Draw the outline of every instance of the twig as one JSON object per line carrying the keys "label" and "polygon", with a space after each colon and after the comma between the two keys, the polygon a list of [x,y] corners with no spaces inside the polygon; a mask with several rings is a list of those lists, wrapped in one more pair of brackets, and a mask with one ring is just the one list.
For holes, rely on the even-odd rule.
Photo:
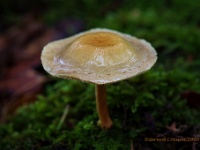
{"label": "twig", "polygon": [[194,142],[192,144],[192,150],[196,150],[196,144],[198,143]]}
{"label": "twig", "polygon": [[126,124],[127,118],[127,111],[124,105],[122,105],[123,107],[124,113],[124,117],[122,125],[123,128]]}
{"label": "twig", "polygon": [[134,150],[133,140],[131,140],[131,150]]}
{"label": "twig", "polygon": [[61,130],[59,129],[61,128],[64,121],[69,111],[70,106],[68,104],[65,108],[62,116],[57,127],[57,130]]}

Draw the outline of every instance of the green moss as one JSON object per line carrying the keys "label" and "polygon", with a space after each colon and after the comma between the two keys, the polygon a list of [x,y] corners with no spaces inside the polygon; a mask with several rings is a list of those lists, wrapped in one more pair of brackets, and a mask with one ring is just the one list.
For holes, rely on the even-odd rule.
{"label": "green moss", "polygon": [[[94,91],[94,86],[76,81],[60,80],[55,81],[56,84],[48,85],[45,95],[40,95],[35,103],[21,108],[7,125],[0,125],[0,136],[4,138],[1,141],[1,145],[8,149],[12,148],[21,149],[33,147],[37,149],[51,149],[52,147],[61,146],[66,147],[66,149],[85,150],[89,148],[94,149],[116,150],[119,149],[130,149],[131,141],[135,143],[139,143],[138,137],[139,138],[148,131],[161,132],[168,125],[172,122],[187,124],[189,126],[199,124],[199,120],[195,119],[200,117],[200,115],[197,110],[189,109],[185,102],[186,101],[180,99],[180,94],[186,90],[197,90],[196,86],[199,82],[195,75],[176,69],[167,71],[162,67],[158,67],[146,73],[131,79],[107,86],[109,110],[114,123],[112,130],[102,130],[97,125],[98,117],[96,111]],[[68,104],[68,113],[60,129],[58,131],[58,127],[62,114],[66,108]]]}

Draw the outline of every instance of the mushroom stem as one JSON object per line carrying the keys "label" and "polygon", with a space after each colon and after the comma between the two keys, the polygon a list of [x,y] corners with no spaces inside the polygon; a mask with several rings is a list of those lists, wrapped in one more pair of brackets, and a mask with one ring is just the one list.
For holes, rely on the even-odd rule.
{"label": "mushroom stem", "polygon": [[99,121],[98,122],[102,128],[109,129],[112,125],[112,121],[109,115],[106,99],[106,86],[104,85],[96,85],[96,105],[99,118]]}

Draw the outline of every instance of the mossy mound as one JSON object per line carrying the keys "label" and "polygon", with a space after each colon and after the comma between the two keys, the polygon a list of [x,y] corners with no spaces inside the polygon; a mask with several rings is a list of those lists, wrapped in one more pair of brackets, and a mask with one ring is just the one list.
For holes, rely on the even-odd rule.
{"label": "mossy mound", "polygon": [[[97,124],[98,116],[97,116],[94,91],[94,85],[82,83],[77,81],[59,80],[52,84],[49,84],[44,95],[40,95],[35,103],[24,107],[20,109],[8,124],[0,126],[1,134],[1,146],[5,149],[74,149],[78,150],[99,149],[111,150],[124,149],[130,149],[131,143],[136,147],[142,145],[148,147],[150,144],[156,146],[156,144],[144,142],[145,137],[153,137],[159,135],[164,135],[170,137],[172,133],[165,127],[175,122],[179,125],[186,125],[186,130],[199,124],[199,120],[200,114],[198,110],[189,108],[186,104],[186,100],[181,98],[181,94],[187,90],[198,90],[199,81],[195,76],[177,69],[168,71],[162,67],[158,67],[145,74],[132,79],[107,86],[109,110],[115,125],[109,130],[102,130]],[[183,136],[184,133],[188,136],[194,136],[194,132],[188,132],[184,131],[173,135],[176,136]],[[60,119],[65,111],[66,113],[64,120]]]}

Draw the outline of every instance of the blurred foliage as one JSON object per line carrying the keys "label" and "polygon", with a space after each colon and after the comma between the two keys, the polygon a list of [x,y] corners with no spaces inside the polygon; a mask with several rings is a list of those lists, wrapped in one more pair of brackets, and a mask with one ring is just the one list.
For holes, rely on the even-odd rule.
{"label": "blurred foliage", "polygon": [[[113,128],[109,130],[101,130],[97,125],[98,115],[97,117],[94,89],[94,85],[74,81],[55,79],[47,85],[44,94],[38,96],[37,101],[33,104],[20,108],[16,114],[10,118],[9,122],[4,125],[0,125],[0,146],[5,149],[19,150],[24,149],[59,149],[82,150],[96,149],[97,150],[124,150],[131,149],[132,144],[138,149],[142,146],[163,149],[162,145],[144,142],[144,138],[148,136],[153,136],[157,134],[166,132],[166,126],[174,122],[187,125],[189,127],[200,125],[199,119],[200,115],[199,111],[188,107],[185,100],[181,98],[181,94],[185,91],[200,91],[199,76],[200,59],[198,50],[200,46],[200,32],[199,28],[200,18],[199,8],[200,4],[195,1],[179,0],[154,0],[150,1],[142,0],[134,2],[130,0],[120,0],[116,1],[110,0],[82,0],[76,1],[52,0],[34,1],[38,5],[42,2],[44,9],[41,17],[46,23],[51,25],[64,18],[76,18],[84,21],[87,29],[98,27],[115,29],[127,33],[143,38],[151,42],[158,52],[158,61],[152,70],[142,75],[131,79],[107,86],[107,97],[111,116],[114,122]],[[1,1],[0,4],[4,4],[4,9],[0,9],[5,15],[3,20],[9,20],[11,15],[13,17],[20,15],[13,11],[14,7],[8,7],[14,1]],[[62,116],[64,112],[68,112],[63,124],[60,124]],[[20,2],[22,6],[27,3]],[[30,8],[32,6],[27,4]]]}

